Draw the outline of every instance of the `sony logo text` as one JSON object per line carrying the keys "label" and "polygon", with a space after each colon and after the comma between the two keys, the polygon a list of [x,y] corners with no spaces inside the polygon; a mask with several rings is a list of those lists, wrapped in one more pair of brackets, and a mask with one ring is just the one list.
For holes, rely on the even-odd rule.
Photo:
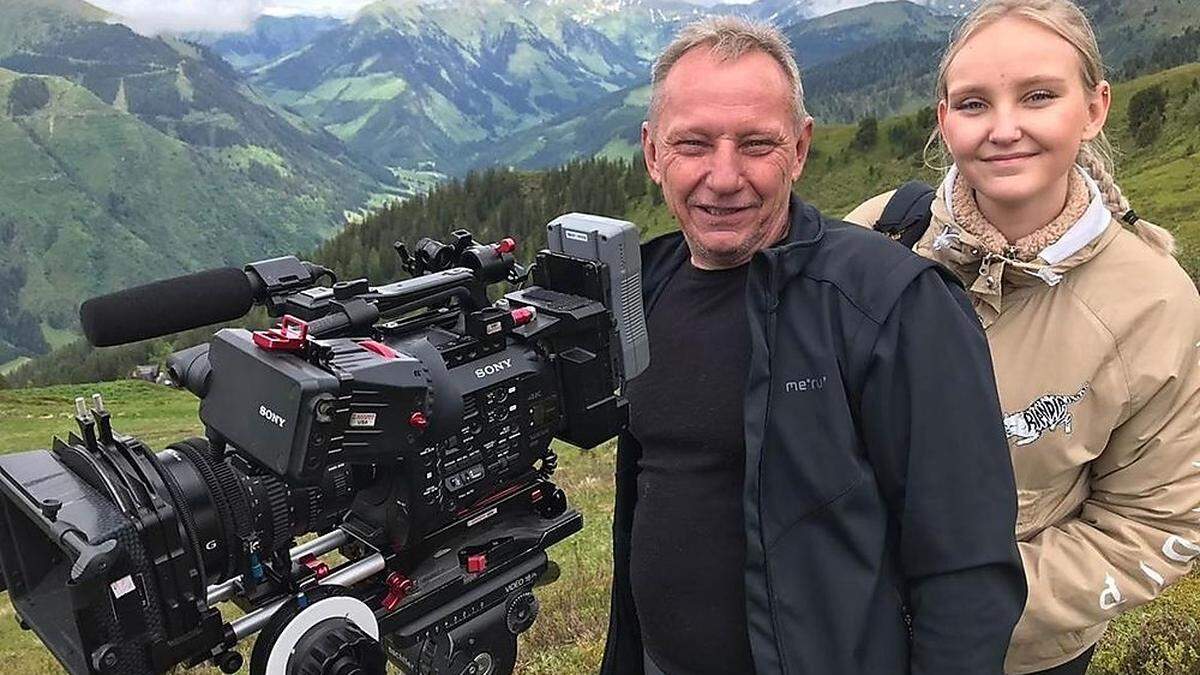
{"label": "sony logo text", "polygon": [[259,414],[263,418],[281,428],[285,427],[286,419],[268,408],[264,405],[260,405]]}
{"label": "sony logo text", "polygon": [[511,366],[511,358],[507,359],[504,359],[493,364],[489,364],[480,368],[476,368],[474,372],[477,378],[483,378],[503,371]]}

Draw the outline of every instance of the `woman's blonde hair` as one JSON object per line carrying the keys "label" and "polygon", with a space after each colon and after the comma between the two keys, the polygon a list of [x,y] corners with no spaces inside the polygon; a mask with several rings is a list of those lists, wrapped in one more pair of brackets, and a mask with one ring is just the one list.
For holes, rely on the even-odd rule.
{"label": "woman's blonde hair", "polygon": [[[1095,34],[1088,19],[1079,7],[1070,0],[984,0],[957,27],[939,65],[936,93],[939,101],[947,101],[946,73],[950,64],[969,39],[982,29],[1005,17],[1019,17],[1048,29],[1069,43],[1079,56],[1081,77],[1086,90],[1093,91],[1104,78],[1104,66]],[[1130,224],[1138,236],[1154,249],[1167,254],[1174,254],[1176,241],[1170,231],[1139,218],[1131,211],[1129,202],[1114,179],[1114,154],[1112,146],[1102,130],[1093,140],[1083,142],[1076,162],[1088,171],[1099,187],[1106,205],[1115,216]],[[946,153],[939,129],[935,128],[926,147],[927,151],[936,142]]]}

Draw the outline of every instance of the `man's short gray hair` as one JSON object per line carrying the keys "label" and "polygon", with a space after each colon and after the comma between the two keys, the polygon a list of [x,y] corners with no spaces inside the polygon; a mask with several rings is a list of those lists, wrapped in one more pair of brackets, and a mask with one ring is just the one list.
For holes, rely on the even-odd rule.
{"label": "man's short gray hair", "polygon": [[699,46],[708,46],[718,61],[730,61],[756,50],[764,52],[776,60],[782,68],[792,89],[791,98],[796,123],[800,126],[807,117],[800,73],[787,38],[773,25],[753,21],[739,16],[715,16],[698,20],[684,27],[658,57],[653,66],[649,120],[652,126],[656,121],[662,104],[661,87],[670,70],[685,53]]}

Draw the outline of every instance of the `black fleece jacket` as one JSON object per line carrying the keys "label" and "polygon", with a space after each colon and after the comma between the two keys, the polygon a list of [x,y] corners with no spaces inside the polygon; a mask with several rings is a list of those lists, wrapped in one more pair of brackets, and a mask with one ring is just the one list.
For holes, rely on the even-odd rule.
{"label": "black fleece jacket", "polygon": [[[746,469],[744,491],[747,560],[745,575],[748,628],[756,672],[825,675],[912,673],[922,675],[1001,673],[1009,638],[1023,608],[1027,588],[1015,540],[1015,486],[986,338],[958,282],[935,264],[866,229],[826,219],[816,209],[793,198],[788,237],[751,259],[746,298],[752,349],[745,398]],[[618,443],[612,603],[603,675],[642,674],[643,655],[636,610],[629,587],[629,543],[637,492],[638,443],[626,433]],[[690,254],[680,233],[669,234],[643,245],[643,294],[649,312],[669,276]]]}

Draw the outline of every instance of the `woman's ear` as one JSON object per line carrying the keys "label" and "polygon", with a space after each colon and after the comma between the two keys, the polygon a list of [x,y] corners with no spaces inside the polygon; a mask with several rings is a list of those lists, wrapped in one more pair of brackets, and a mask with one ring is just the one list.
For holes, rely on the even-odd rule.
{"label": "woman's ear", "polygon": [[1111,87],[1108,81],[1102,80],[1089,95],[1087,105],[1087,122],[1084,127],[1082,139],[1086,141],[1090,141],[1097,137],[1104,128],[1111,105]]}

